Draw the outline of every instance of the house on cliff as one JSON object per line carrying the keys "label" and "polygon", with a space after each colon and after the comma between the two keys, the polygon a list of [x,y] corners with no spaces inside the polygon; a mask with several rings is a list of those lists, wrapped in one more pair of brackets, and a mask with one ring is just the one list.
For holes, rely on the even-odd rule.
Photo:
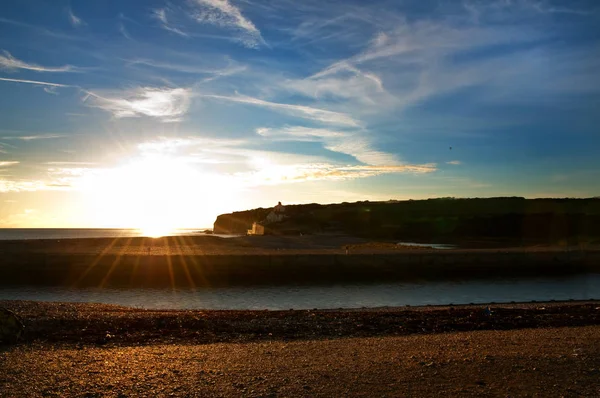
{"label": "house on cliff", "polygon": [[278,222],[282,221],[285,217],[285,207],[280,203],[282,202],[278,202],[278,203],[273,209],[267,216],[263,222],[267,224],[270,223]]}
{"label": "house on cliff", "polygon": [[252,228],[247,230],[247,235],[265,235],[265,225],[269,224],[283,221],[285,217],[285,205],[284,207],[280,201],[273,209],[265,218],[263,221],[253,223]]}

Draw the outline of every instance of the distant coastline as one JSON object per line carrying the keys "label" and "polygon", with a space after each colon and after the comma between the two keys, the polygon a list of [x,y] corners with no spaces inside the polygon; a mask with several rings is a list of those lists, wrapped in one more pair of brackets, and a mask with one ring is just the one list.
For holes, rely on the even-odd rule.
{"label": "distant coastline", "polygon": [[286,205],[282,211],[277,208],[261,208],[218,215],[213,228],[215,233],[245,234],[256,222],[261,224],[266,235],[299,235],[333,233],[344,234],[363,238],[430,243],[443,243],[454,244],[466,241],[510,242],[511,245],[534,244],[566,245],[584,243],[600,244],[600,198],[578,199],[527,199],[519,197],[501,197],[497,198],[443,198],[435,199],[375,202],[365,201],[355,203]]}
{"label": "distant coastline", "polygon": [[[144,233],[136,228],[0,228],[0,241],[13,240],[30,240],[53,239],[74,239],[97,238],[116,238],[139,237],[144,237]],[[208,230],[212,235],[212,229],[208,228],[182,228],[171,231],[167,236],[185,236],[206,235]],[[226,237],[230,235],[222,234],[220,236]]]}

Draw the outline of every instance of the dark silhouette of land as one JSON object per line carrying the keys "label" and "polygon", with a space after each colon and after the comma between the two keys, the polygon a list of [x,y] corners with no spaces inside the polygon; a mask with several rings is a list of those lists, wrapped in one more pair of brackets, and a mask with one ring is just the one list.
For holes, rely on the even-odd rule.
{"label": "dark silhouette of land", "polygon": [[[323,205],[318,204],[290,205],[285,206],[286,218],[280,222],[266,224],[267,233],[277,235],[315,234],[332,232],[373,239],[387,239],[466,244],[472,247],[478,243],[483,246],[502,246],[540,243],[549,244],[568,244],[600,242],[600,199],[527,199],[516,197],[462,199],[446,198],[436,199],[380,202],[360,202]],[[272,208],[260,208],[217,216],[214,226],[214,233],[245,234],[254,222],[260,222],[266,219]]]}

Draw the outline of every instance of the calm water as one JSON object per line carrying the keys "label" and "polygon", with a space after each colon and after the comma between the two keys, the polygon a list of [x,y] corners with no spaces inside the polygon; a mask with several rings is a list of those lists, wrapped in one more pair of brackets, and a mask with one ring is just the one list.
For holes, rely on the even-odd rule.
{"label": "calm water", "polygon": [[401,283],[366,285],[310,286],[295,287],[285,286],[273,287],[205,288],[196,290],[122,289],[72,289],[56,287],[49,288],[25,287],[0,289],[0,299],[76,302],[97,302],[153,309],[309,309],[350,308],[415,305],[458,304],[521,301],[532,301],[600,299],[600,273],[565,278],[507,279],[484,281]]}
{"label": "calm water", "polygon": [[[126,237],[137,237],[144,236],[142,232],[138,229],[78,229],[58,228],[36,229],[37,228],[25,229],[10,228],[0,229],[0,240],[20,240],[43,239],[62,239],[85,238],[103,238]],[[201,228],[197,229],[177,229],[171,232],[169,236],[188,235],[204,235],[203,231],[207,228]],[[233,235],[216,235],[214,236],[228,237]]]}
{"label": "calm water", "polygon": [[453,249],[457,247],[456,245],[447,244],[427,243],[405,242],[398,242],[397,245],[402,246],[426,247],[428,248],[439,249],[444,250]]}

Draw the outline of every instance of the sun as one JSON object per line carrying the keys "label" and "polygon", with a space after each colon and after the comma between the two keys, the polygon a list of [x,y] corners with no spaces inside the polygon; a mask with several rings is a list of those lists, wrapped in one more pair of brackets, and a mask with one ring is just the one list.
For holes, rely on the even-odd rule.
{"label": "sun", "polygon": [[145,237],[158,238],[172,234],[174,232],[174,228],[167,226],[155,225],[151,225],[153,226],[143,227],[139,228],[140,234]]}
{"label": "sun", "polygon": [[199,226],[195,222],[208,219],[214,208],[220,206],[219,191],[212,192],[219,185],[219,179],[203,171],[185,159],[167,155],[138,156],[118,167],[104,171],[88,182],[88,191],[93,202],[97,224],[122,228],[134,228],[139,230],[142,235],[150,237],[158,237],[172,234],[177,228],[194,228]]}

